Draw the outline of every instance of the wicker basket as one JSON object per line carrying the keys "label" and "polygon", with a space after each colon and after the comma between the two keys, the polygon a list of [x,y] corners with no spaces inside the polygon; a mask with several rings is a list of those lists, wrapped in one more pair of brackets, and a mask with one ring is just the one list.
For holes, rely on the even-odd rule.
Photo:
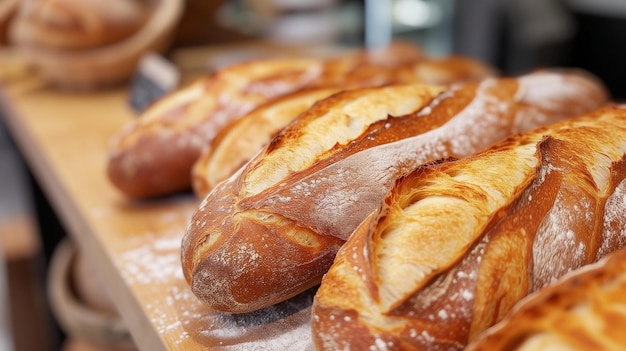
{"label": "wicker basket", "polygon": [[52,311],[60,326],[70,339],[74,338],[103,349],[110,350],[137,350],[128,329],[119,316],[93,308],[77,297],[72,279],[72,273],[77,251],[71,239],[65,239],[56,248],[49,267],[48,284],[48,293]]}
{"label": "wicker basket", "polygon": [[147,23],[140,28],[135,34],[128,38],[113,44],[97,48],[85,50],[55,50],[23,45],[15,43],[18,49],[43,78],[60,87],[71,89],[94,89],[119,84],[127,81],[132,75],[139,61],[144,54],[152,52],[161,52],[167,48],[173,36],[184,9],[184,0],[155,0],[155,7]]}

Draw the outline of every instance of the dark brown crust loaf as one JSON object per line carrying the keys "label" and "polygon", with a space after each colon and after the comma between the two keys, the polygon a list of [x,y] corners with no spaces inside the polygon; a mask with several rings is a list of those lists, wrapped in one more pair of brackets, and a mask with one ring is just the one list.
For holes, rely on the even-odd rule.
{"label": "dark brown crust loaf", "polygon": [[[441,88],[416,85],[350,90],[320,101],[283,130],[267,147],[229,179],[219,184],[207,197],[193,216],[182,242],[182,263],[185,276],[197,297],[217,310],[238,313],[250,311],[279,302],[319,282],[337,250],[363,220],[376,208],[396,179],[425,163],[452,156],[461,157],[475,153],[510,135],[590,111],[604,104],[607,98],[603,87],[594,80],[576,73],[543,72],[514,79],[488,79],[481,82],[457,86],[439,94]],[[258,288],[248,289],[249,284],[259,284]]]}
{"label": "dark brown crust loaf", "polygon": [[[359,349],[382,347],[386,350],[461,350],[481,333],[504,317],[520,299],[549,285],[567,273],[595,261],[625,245],[626,221],[618,217],[626,211],[626,108],[610,107],[586,116],[514,137],[484,152],[464,159],[421,167],[400,180],[387,195],[379,212],[369,217],[342,248],[316,295],[312,310],[312,334],[316,350]],[[533,331],[533,323],[526,330]]]}
{"label": "dark brown crust loaf", "polygon": [[396,58],[392,49],[387,60],[384,53],[373,54],[365,52],[328,60],[306,59],[272,59],[249,62],[226,68],[200,80],[193,84],[164,98],[113,137],[108,165],[108,175],[113,184],[130,197],[143,198],[160,196],[191,189],[192,169],[201,152],[225,126],[270,100],[307,88],[326,87],[339,87],[343,89],[409,82],[449,83],[459,81],[474,80],[493,75],[493,71],[484,64],[466,58],[452,57],[441,59],[431,59],[409,54],[410,60]]}

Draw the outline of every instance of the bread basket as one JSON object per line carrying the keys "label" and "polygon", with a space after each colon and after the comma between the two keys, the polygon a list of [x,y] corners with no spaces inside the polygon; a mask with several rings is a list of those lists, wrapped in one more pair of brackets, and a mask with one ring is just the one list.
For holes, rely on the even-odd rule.
{"label": "bread basket", "polygon": [[182,0],[153,0],[153,7],[150,17],[142,27],[130,37],[109,45],[85,50],[61,50],[14,43],[25,58],[37,71],[42,77],[56,86],[73,89],[93,89],[122,83],[127,81],[132,75],[139,61],[144,54],[151,52],[163,52],[168,46],[184,10],[184,4]]}
{"label": "bread basket", "polygon": [[126,325],[118,315],[90,306],[76,294],[72,272],[78,250],[76,244],[70,239],[64,239],[55,249],[49,269],[48,289],[48,296],[52,312],[59,325],[68,337],[86,341],[91,344],[106,348],[128,351],[137,350],[134,342]]}

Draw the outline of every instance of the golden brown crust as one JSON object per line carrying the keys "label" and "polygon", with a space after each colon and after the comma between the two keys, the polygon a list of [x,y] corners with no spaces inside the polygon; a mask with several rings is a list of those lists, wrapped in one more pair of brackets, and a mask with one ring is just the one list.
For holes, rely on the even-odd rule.
{"label": "golden brown crust", "polygon": [[107,1],[87,0],[25,0],[21,6],[14,25],[11,30],[11,41],[21,45],[60,50],[75,50],[95,48],[111,44],[127,38],[137,31],[147,20],[150,10],[147,1],[135,0],[111,0]]}
{"label": "golden brown crust", "polygon": [[[166,97],[128,126],[114,138],[112,149],[113,154],[109,163],[109,173],[115,185],[132,197],[151,197],[169,194],[191,187],[191,174],[194,162],[200,156],[202,148],[209,144],[221,129],[255,108],[275,98],[307,88],[334,87],[343,89],[420,81],[422,77],[414,73],[416,65],[439,61],[415,56],[412,61],[372,59],[365,51],[358,54],[327,60],[303,59],[272,59],[250,62],[227,68],[203,79],[199,82]],[[475,79],[491,75],[493,71],[481,63],[468,59],[459,59],[460,63],[455,63],[454,76],[450,75],[445,83]],[[168,144],[143,146],[142,139],[156,139],[168,135]],[[189,145],[180,152],[185,160],[194,160],[183,164],[176,158],[178,154],[174,149],[180,144]],[[167,176],[143,170],[161,169]],[[173,180],[172,186],[152,177]],[[140,157],[149,152],[159,157]],[[179,163],[179,168],[170,167],[171,163]]]}
{"label": "golden brown crust", "polygon": [[[170,94],[170,98],[161,100],[155,103],[141,119],[130,121],[121,131],[111,138],[107,167],[107,174],[111,182],[119,189],[131,197],[140,197],[164,195],[154,189],[165,188],[169,191],[182,191],[188,189],[188,184],[178,175],[182,170],[186,169],[186,165],[195,161],[200,138],[192,127],[178,131],[172,126],[177,126],[177,120],[181,109],[184,109],[185,104],[196,99],[203,94],[206,89],[202,81],[198,81],[182,90]],[[168,168],[164,170],[158,159],[168,159]],[[161,117],[166,120],[169,124],[160,122]],[[166,119],[161,116],[172,116]]]}
{"label": "golden brown crust", "polygon": [[465,349],[473,351],[482,350],[533,350],[537,351],[558,349],[579,350],[600,350],[621,349],[626,341],[623,332],[626,327],[626,296],[624,292],[626,288],[626,249],[621,249],[610,254],[599,261],[572,272],[553,284],[525,298],[499,323],[482,334]]}
{"label": "golden brown crust", "polygon": [[[574,73],[558,74],[545,72],[514,79],[491,79],[450,88],[440,95],[442,88],[420,85],[393,86],[345,91],[320,101],[290,124],[263,150],[229,179],[219,184],[208,196],[193,216],[182,243],[182,263],[185,276],[195,294],[206,303],[227,312],[246,312],[281,301],[293,294],[293,289],[286,293],[283,286],[267,285],[257,290],[254,300],[248,291],[240,292],[233,282],[243,273],[260,281],[281,277],[297,286],[310,286],[320,281],[329,261],[323,260],[329,252],[333,254],[359,224],[375,209],[397,178],[425,163],[448,157],[463,157],[484,149],[509,135],[560,120],[598,107],[607,101],[603,88]],[[268,238],[274,241],[299,241],[304,251],[287,259],[278,256],[275,246],[261,244]],[[542,95],[529,94],[530,90],[542,88]],[[215,264],[216,252],[220,257],[220,265]],[[249,242],[258,242],[251,251]],[[203,265],[206,260],[213,262],[211,266]]]}
{"label": "golden brown crust", "polygon": [[[326,95],[337,92],[340,88],[318,88],[297,92],[269,102],[252,111],[240,119],[232,123],[221,131],[204,151],[194,165],[192,173],[192,184],[196,195],[201,198],[207,195],[212,188],[233,174],[268,143],[276,133],[294,119],[308,107]],[[452,62],[456,61],[463,62],[457,58],[453,57],[432,65],[440,67],[439,70],[454,74],[458,77],[460,73],[455,73]],[[585,84],[588,80],[593,83],[594,77],[586,77],[575,84]],[[408,119],[406,125],[400,128],[406,128],[414,126]],[[591,97],[590,101],[597,101],[601,96]],[[378,134],[376,138],[386,137]],[[593,88],[589,90],[598,94]],[[448,78],[444,80],[450,81],[452,79]],[[582,112],[589,109],[581,109]],[[573,110],[572,115],[577,114]],[[429,79],[435,81],[434,77]],[[433,72],[437,71],[436,67]]]}
{"label": "golden brown crust", "polygon": [[318,88],[303,90],[271,101],[261,106],[230,124],[217,134],[210,144],[203,151],[194,165],[192,172],[192,184],[194,192],[199,198],[203,198],[219,183],[232,175],[258,152],[284,127],[300,114],[310,108],[315,102],[338,92],[341,88]]}
{"label": "golden brown crust", "polygon": [[[340,250],[334,264],[324,278],[313,303],[312,324],[314,343],[317,350],[353,349],[354,344],[364,349],[383,345],[389,350],[422,350],[461,349],[483,331],[500,320],[523,297],[548,285],[568,272],[595,261],[600,257],[601,247],[610,252],[625,246],[626,221],[614,222],[614,213],[624,213],[626,205],[624,201],[607,201],[615,193],[623,200],[626,175],[626,143],[626,109],[611,107],[578,119],[564,122],[511,138],[482,153],[459,160],[422,167],[398,181],[387,195],[378,213],[369,217]],[[609,214],[611,227],[606,228]]]}
{"label": "golden brown crust", "polygon": [[129,196],[139,198],[160,196],[190,189],[191,181],[191,169],[198,158],[202,149],[216,134],[223,127],[263,102],[292,90],[298,90],[308,84],[319,75],[322,65],[322,61],[311,59],[275,59],[264,63],[257,61],[234,66],[197,81],[182,89],[177,91],[158,101],[137,119],[130,122],[111,140],[108,173],[111,182]]}

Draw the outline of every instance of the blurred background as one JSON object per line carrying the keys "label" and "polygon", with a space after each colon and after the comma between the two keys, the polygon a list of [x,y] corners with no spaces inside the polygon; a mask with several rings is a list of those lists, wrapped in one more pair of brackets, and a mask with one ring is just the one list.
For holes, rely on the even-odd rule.
{"label": "blurred background", "polygon": [[[383,45],[391,40],[406,40],[418,44],[430,55],[439,56],[455,53],[481,59],[500,69],[503,74],[513,75],[548,66],[566,66],[586,69],[596,74],[608,84],[615,98],[622,99],[626,94],[623,79],[626,69],[621,64],[626,54],[626,2],[618,0],[344,0],[297,1],[293,0],[231,0],[227,1],[211,1],[210,10],[214,23],[209,27],[192,19],[188,21],[189,27],[180,32],[179,45],[198,45],[238,41],[255,38],[301,47],[327,45],[356,46],[372,46]],[[192,23],[206,31],[194,31]],[[241,58],[246,58],[245,53],[240,52]],[[191,0],[189,4],[202,2]]]}
{"label": "blurred background", "polygon": [[[293,51],[334,48],[381,47],[394,40],[405,40],[421,46],[428,55],[437,56],[460,54],[482,60],[498,68],[503,75],[516,75],[544,67],[577,67],[592,72],[604,81],[616,102],[626,98],[626,0],[315,0],[232,0],[222,1],[186,0],[183,16],[177,26],[174,39],[165,57],[181,63],[195,52],[217,49],[196,69],[206,72],[241,60],[279,54],[277,47]],[[57,220],[0,118],[0,351],[56,350],[63,336],[47,309],[43,282],[50,254],[58,240],[64,235],[62,226]],[[0,12],[7,1],[0,0]]]}

